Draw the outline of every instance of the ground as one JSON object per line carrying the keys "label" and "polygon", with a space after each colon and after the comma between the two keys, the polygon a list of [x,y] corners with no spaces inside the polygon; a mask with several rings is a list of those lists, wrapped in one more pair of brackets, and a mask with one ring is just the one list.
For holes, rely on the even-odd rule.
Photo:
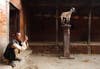
{"label": "ground", "polygon": [[26,60],[27,64],[28,65],[24,65],[27,66],[23,69],[100,69],[100,55],[96,55],[95,53],[95,55],[91,55],[85,54],[86,55],[82,54],[75,54],[71,56],[75,57],[75,59],[58,59],[60,58],[54,55],[42,54],[43,55],[39,54],[30,54],[30,55],[26,57],[29,59]]}

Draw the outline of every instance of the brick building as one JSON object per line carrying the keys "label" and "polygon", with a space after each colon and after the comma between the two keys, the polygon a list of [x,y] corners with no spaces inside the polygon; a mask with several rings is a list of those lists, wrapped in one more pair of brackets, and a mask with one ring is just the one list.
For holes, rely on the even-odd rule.
{"label": "brick building", "polygon": [[[22,8],[21,7],[20,0],[1,0],[0,3],[0,28],[1,26],[0,33],[0,56],[2,56],[2,54],[4,51],[10,39],[12,33],[14,33],[14,31],[17,32],[19,31],[23,34],[24,33],[23,28],[24,28],[23,25],[24,21],[23,23],[23,12],[21,10]],[[17,18],[17,14],[20,16],[18,17]],[[11,31],[11,35],[10,33]],[[18,19],[19,18],[19,21]]]}
{"label": "brick building", "polygon": [[[60,18],[59,19],[60,14],[64,11],[68,11],[71,7],[75,7],[76,8],[76,12],[72,15],[71,22],[72,27],[71,28],[71,40],[72,46],[77,46],[74,48],[73,49],[78,51],[79,52],[83,49],[87,50],[86,51],[87,54],[88,46],[94,46],[90,48],[92,48],[92,52],[97,51],[97,53],[100,53],[99,51],[100,47],[99,48],[100,42],[100,30],[99,32],[100,26],[99,28],[100,22],[100,12],[99,14],[100,8],[100,1],[98,0],[82,0],[84,1],[79,0],[75,1],[76,0],[9,0],[1,0],[0,3],[0,28],[1,26],[0,33],[0,51],[1,55],[5,48],[11,37],[11,34],[16,32],[20,31],[23,35],[26,34],[29,36],[29,41],[31,44],[32,46],[32,43],[52,43],[53,41],[54,45],[64,42],[63,41],[63,32],[61,27]],[[83,47],[81,46],[85,46],[85,48]],[[78,48],[80,49],[76,49],[76,47]],[[57,42],[59,43],[56,43]]]}

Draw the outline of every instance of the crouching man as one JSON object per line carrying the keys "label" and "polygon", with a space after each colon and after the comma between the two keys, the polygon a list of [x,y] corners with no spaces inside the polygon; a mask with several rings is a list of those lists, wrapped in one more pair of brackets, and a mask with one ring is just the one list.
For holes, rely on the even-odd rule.
{"label": "crouching man", "polygon": [[7,60],[7,64],[11,65],[13,67],[17,66],[12,62],[15,61],[20,61],[22,60],[17,57],[17,56],[20,52],[21,51],[25,50],[26,48],[27,50],[28,42],[27,44],[28,38],[29,37],[25,36],[25,40],[23,42],[21,38],[22,38],[21,33],[16,33],[14,39],[11,40],[11,43],[10,41],[5,51],[3,57],[4,55],[4,60]]}

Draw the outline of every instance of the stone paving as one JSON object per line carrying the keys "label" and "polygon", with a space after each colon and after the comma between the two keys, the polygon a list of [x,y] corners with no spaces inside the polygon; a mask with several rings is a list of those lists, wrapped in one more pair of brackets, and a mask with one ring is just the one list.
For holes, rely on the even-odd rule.
{"label": "stone paving", "polygon": [[38,69],[100,69],[100,55],[85,55],[79,54],[77,55],[72,55],[76,58],[74,59],[59,59],[59,58],[55,56],[52,56],[48,55],[50,56],[44,55],[45,56],[41,55],[43,56],[39,55],[31,55],[31,59],[30,59],[32,63],[33,61],[33,64],[35,64],[37,68]]}
{"label": "stone paving", "polygon": [[[93,55],[90,55],[86,54],[88,55],[84,54],[86,55],[82,54],[75,54],[71,56],[75,57],[75,59],[59,59],[59,57],[57,57],[57,55],[52,54],[54,55],[48,54],[31,54],[29,55],[24,58],[23,58],[22,62],[18,62],[17,66],[18,64],[18,66],[14,68],[13,69],[100,69],[100,55],[95,55],[97,54]],[[0,69],[12,69],[11,67],[11,66],[4,65],[0,64]]]}

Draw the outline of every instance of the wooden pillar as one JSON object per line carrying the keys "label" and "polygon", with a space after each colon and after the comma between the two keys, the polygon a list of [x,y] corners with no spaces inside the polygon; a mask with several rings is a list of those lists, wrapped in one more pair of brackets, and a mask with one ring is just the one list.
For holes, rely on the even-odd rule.
{"label": "wooden pillar", "polygon": [[[21,8],[20,13],[20,31],[23,37],[24,35],[24,30],[25,32],[24,27],[25,29],[24,23],[24,19],[23,10]],[[23,38],[24,40],[24,37]]]}
{"label": "wooden pillar", "polygon": [[64,57],[70,57],[70,29],[71,25],[69,24],[65,24],[63,27],[64,39]]}
{"label": "wooden pillar", "polygon": [[91,22],[92,12],[90,7],[89,17],[88,22],[88,47],[87,45],[88,50],[88,54],[91,54],[92,52],[90,44],[91,42]]}
{"label": "wooden pillar", "polygon": [[64,46],[64,50],[63,57],[60,58],[70,59],[74,59],[74,58],[70,56],[70,30],[71,26],[70,23],[66,23],[62,25],[63,31],[63,35],[64,33],[63,38]]}

